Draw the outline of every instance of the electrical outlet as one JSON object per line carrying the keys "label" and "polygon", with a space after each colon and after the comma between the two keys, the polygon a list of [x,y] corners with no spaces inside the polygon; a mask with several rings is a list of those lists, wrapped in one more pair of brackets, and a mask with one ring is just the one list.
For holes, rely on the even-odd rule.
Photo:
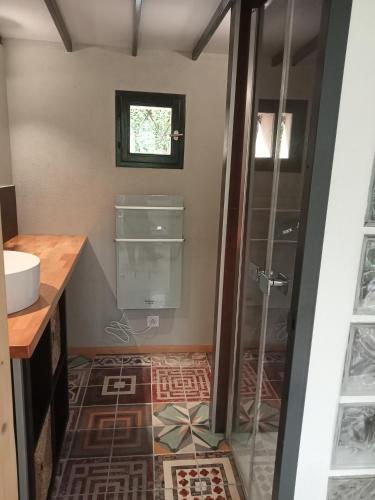
{"label": "electrical outlet", "polygon": [[147,327],[158,328],[159,326],[159,316],[147,316]]}

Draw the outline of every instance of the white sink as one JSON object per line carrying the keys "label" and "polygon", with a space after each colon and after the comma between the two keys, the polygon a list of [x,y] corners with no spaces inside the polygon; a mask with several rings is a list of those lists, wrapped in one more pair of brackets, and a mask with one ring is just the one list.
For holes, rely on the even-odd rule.
{"label": "white sink", "polygon": [[7,306],[7,313],[10,314],[26,308],[35,303],[39,299],[40,277],[40,261],[39,257],[29,253],[14,251],[10,251],[4,250],[4,257],[5,279]]}

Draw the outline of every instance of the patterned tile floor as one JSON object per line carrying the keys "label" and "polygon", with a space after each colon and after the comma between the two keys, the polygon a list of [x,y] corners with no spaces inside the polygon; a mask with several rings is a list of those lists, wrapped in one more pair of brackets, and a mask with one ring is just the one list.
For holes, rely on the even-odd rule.
{"label": "patterned tile floor", "polygon": [[229,446],[222,435],[209,432],[210,366],[207,355],[203,353],[183,353],[149,356],[142,355],[114,356],[97,356],[87,364],[69,371],[70,417],[61,456],[52,499],[58,500],[135,500],[182,499],[211,500],[240,499],[244,498]]}

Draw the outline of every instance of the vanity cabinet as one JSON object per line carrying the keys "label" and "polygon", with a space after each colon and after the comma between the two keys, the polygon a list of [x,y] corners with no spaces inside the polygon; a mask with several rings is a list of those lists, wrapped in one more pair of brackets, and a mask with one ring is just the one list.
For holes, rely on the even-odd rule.
{"label": "vanity cabinet", "polygon": [[63,293],[57,305],[51,313],[50,319],[31,357],[27,359],[13,359],[12,363],[16,420],[16,432],[19,478],[20,500],[45,500],[49,497],[63,441],[65,429],[68,421],[69,413],[67,370],[67,356],[65,294]]}
{"label": "vanity cabinet", "polygon": [[8,327],[9,347],[12,365],[19,489],[19,500],[46,500],[51,494],[51,488],[63,442],[64,434],[69,416],[67,359],[67,338],[65,296],[65,290],[88,238],[82,235],[16,235],[5,243],[4,249],[32,253],[40,258],[40,295],[38,300],[28,308],[8,316]]}

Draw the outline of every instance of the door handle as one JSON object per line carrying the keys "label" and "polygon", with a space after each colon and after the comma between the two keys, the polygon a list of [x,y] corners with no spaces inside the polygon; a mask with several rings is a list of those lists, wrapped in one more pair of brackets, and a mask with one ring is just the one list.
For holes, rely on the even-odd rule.
{"label": "door handle", "polygon": [[169,135],[174,141],[178,141],[180,138],[184,137],[184,134],[179,132],[178,130],[174,130],[172,134],[169,134]]}
{"label": "door handle", "polygon": [[281,273],[276,274],[272,271],[270,278],[266,273],[262,271],[259,275],[259,288],[265,295],[269,295],[272,287],[279,289],[284,295],[287,295],[289,287],[289,282],[287,277]]}
{"label": "door handle", "polygon": [[261,267],[252,262],[250,262],[249,267],[250,276],[254,282],[255,281],[258,282],[260,274],[264,271]]}

